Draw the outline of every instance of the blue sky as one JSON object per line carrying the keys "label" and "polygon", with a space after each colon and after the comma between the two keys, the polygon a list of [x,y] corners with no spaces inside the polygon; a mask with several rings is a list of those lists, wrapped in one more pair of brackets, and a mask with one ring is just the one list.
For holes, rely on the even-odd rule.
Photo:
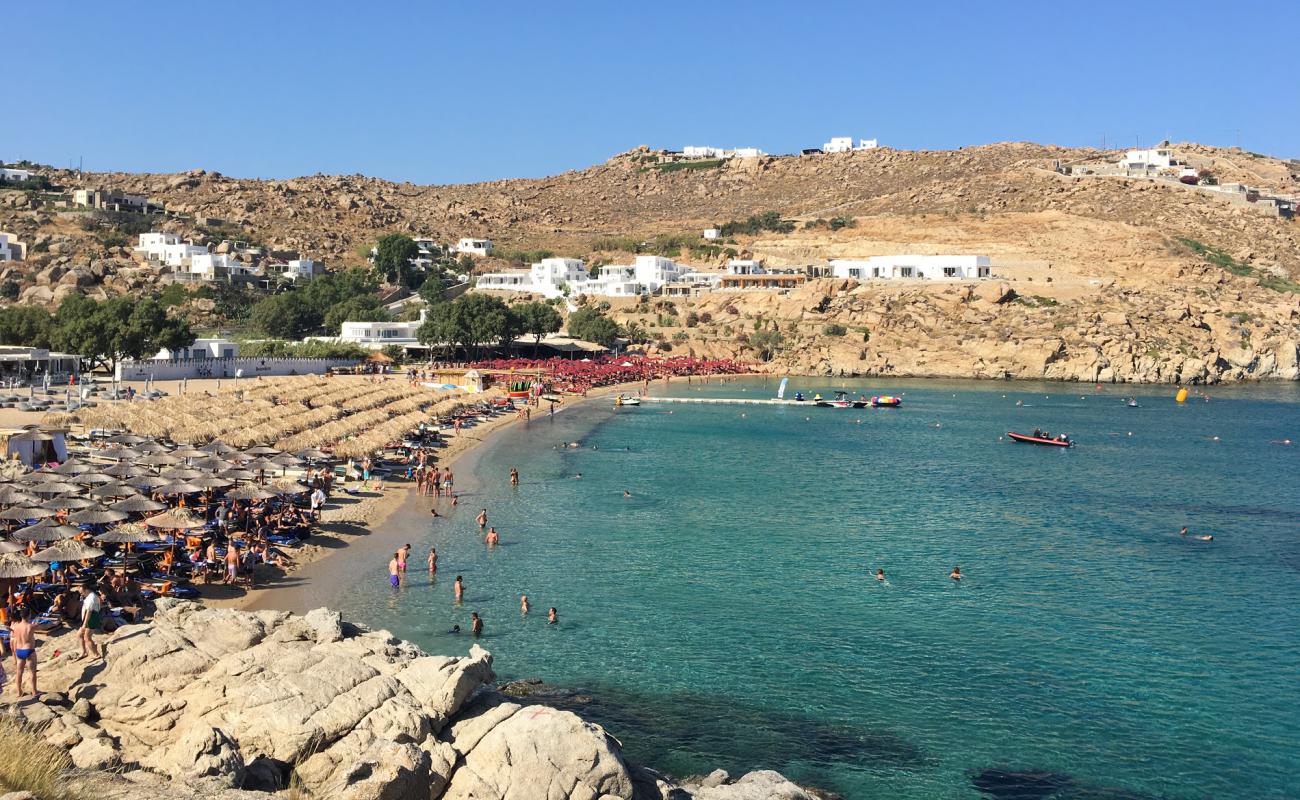
{"label": "blue sky", "polygon": [[946,1],[942,2],[576,2],[211,0],[103,2],[11,0],[4,10],[7,121],[0,127],[0,157],[66,165],[83,156],[87,169],[171,172],[201,167],[244,178],[356,172],[420,184],[545,175],[584,167],[640,144],[676,148],[689,144],[759,147],[775,154],[818,145],[834,134],[868,138],[905,149],[944,148],[1012,139],[1075,145],[1147,146],[1166,136],[1300,158],[1300,78],[1294,70],[1300,3],[1295,0],[1167,3]]}

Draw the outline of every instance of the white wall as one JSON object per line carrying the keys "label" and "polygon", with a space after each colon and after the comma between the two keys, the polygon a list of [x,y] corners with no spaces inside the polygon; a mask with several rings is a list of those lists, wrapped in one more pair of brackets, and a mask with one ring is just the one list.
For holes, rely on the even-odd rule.
{"label": "white wall", "polygon": [[124,381],[163,380],[177,380],[181,378],[234,378],[236,371],[241,370],[245,379],[263,376],[322,374],[328,369],[356,365],[357,359],[265,358],[240,358],[225,359],[154,360],[121,362],[117,369],[117,378]]}
{"label": "white wall", "polygon": [[977,280],[991,277],[991,266],[988,256],[970,255],[949,255],[929,256],[905,255],[875,256],[865,260],[837,259],[830,261],[832,276],[839,279],[872,280],[914,279],[937,280]]}

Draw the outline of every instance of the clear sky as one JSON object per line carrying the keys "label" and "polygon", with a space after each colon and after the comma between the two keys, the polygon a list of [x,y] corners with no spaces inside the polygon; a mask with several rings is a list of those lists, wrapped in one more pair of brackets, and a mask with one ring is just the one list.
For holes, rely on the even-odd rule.
{"label": "clear sky", "polygon": [[87,170],[170,171],[204,168],[246,178],[357,172],[395,180],[442,183],[544,175],[587,166],[632,147],[755,146],[776,154],[819,145],[832,135],[853,135],[908,149],[946,148],[1011,139],[1072,145],[1148,146],[1167,136],[1300,158],[1300,74],[1296,73],[1300,0],[1187,0],[1175,3],[960,0],[773,2],[769,1],[651,2],[304,0],[8,0],[3,10],[6,115],[0,126],[0,157],[66,165],[82,156]]}

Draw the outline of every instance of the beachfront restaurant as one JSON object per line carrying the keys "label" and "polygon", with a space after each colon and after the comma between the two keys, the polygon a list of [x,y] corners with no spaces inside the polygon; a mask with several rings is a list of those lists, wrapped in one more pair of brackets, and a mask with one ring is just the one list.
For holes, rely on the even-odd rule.
{"label": "beachfront restaurant", "polygon": [[0,346],[0,379],[6,386],[33,385],[43,382],[48,374],[51,383],[66,383],[69,376],[80,374],[80,355],[52,352],[46,349],[14,346]]}

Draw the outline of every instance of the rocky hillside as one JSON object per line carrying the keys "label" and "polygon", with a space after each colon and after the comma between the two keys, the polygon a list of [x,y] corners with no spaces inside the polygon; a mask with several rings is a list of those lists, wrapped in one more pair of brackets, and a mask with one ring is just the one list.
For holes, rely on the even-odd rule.
{"label": "rocky hillside", "polygon": [[[1300,222],[1261,213],[1257,207],[1176,183],[1093,175],[1063,175],[1054,167],[1116,160],[1120,152],[1006,142],[951,151],[878,150],[808,157],[768,157],[682,168],[657,163],[658,155],[641,148],[591,168],[541,179],[444,186],[398,184],[360,176],[312,176],[283,180],[236,179],[201,171],[177,175],[51,173],[55,183],[115,188],[150,195],[184,216],[162,224],[204,243],[233,237],[322,259],[333,268],[359,264],[375,237],[393,231],[452,240],[470,235],[491,237],[503,251],[545,248],[561,254],[613,260],[629,253],[594,248],[668,234],[696,235],[705,226],[771,210],[802,223],[791,233],[738,236],[724,246],[777,266],[813,264],[829,258],[911,252],[988,254],[1004,290],[981,288],[979,298],[997,294],[1002,302],[976,303],[967,287],[839,287],[818,283],[787,298],[765,296],[701,299],[696,315],[721,309],[716,325],[685,325],[688,303],[666,315],[616,307],[620,319],[652,324],[655,338],[677,348],[753,354],[741,333],[754,334],[756,324],[783,334],[775,359],[780,368],[844,373],[1000,375],[1160,381],[1293,377],[1300,277]],[[17,283],[23,302],[51,304],[70,292],[113,293],[156,289],[158,271],[135,261],[113,236],[81,228],[81,214],[61,211],[19,192],[0,192],[0,230],[14,232],[33,245],[29,263],[0,273],[0,284]],[[1234,150],[1174,144],[1176,156],[1215,173],[1222,182],[1243,182],[1275,193],[1300,194],[1300,164]],[[720,263],[725,256],[682,253],[683,261]],[[815,222],[833,217],[853,220],[837,231]]]}
{"label": "rocky hillside", "polygon": [[517,702],[492,690],[492,656],[475,645],[464,658],[432,656],[383,632],[361,630],[322,608],[301,617],[282,612],[253,613],[205,608],[189,602],[163,601],[152,623],[122,628],[108,641],[105,663],[73,662],[74,633],[42,645],[41,683],[45,696],[8,707],[84,770],[69,779],[76,796],[226,800],[328,798],[332,800],[467,800],[471,798],[570,798],[584,800],[813,800],[812,796],[774,772],[754,772],[734,781],[720,771],[699,782],[683,784],[623,760],[619,742],[608,732],[568,711]]}

